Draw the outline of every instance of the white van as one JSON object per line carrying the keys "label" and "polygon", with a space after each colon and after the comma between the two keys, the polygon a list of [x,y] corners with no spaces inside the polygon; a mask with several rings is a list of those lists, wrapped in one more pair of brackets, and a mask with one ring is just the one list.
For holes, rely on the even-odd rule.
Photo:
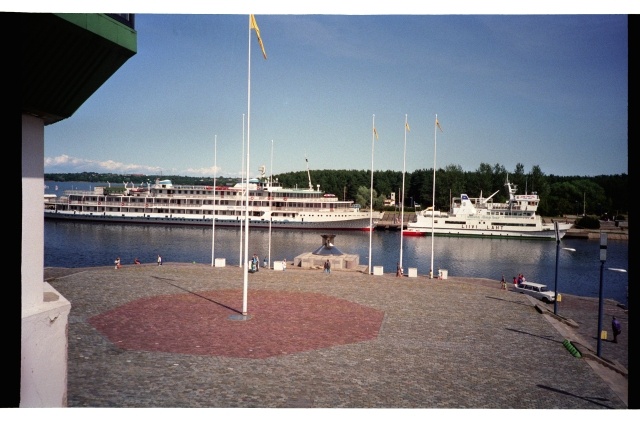
{"label": "white van", "polygon": [[527,294],[532,296],[547,303],[552,303],[555,299],[555,293],[549,290],[546,285],[537,283],[529,282],[525,282],[517,285],[515,289],[517,292]]}

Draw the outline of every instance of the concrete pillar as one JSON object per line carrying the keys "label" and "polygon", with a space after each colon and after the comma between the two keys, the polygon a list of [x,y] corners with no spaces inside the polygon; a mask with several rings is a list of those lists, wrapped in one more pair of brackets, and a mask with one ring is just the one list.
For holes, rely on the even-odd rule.
{"label": "concrete pillar", "polygon": [[44,124],[41,119],[27,115],[22,115],[22,188],[21,279],[22,304],[21,335],[20,407],[62,407],[67,405],[67,382],[68,320],[70,309],[70,303],[44,281],[44,198]]}

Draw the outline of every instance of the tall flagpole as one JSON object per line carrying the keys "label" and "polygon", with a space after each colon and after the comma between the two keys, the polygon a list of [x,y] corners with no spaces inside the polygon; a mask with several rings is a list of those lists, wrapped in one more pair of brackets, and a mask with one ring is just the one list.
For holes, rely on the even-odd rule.
{"label": "tall flagpole", "polygon": [[400,243],[400,257],[399,264],[401,269],[403,269],[403,237],[404,215],[404,208],[405,186],[406,158],[406,150],[407,130],[409,129],[407,117],[405,113],[405,121],[404,142],[403,165],[402,183],[401,208],[401,213],[400,234],[401,238]]}
{"label": "tall flagpole", "polygon": [[216,178],[217,156],[217,135],[215,135],[214,142],[214,168],[213,191],[214,195],[213,198],[212,221],[212,259],[211,266],[214,267],[215,249],[215,219],[216,199],[215,201],[216,195]]}
{"label": "tall flagpole", "polygon": [[250,158],[250,110],[251,86],[250,82],[251,70],[251,40],[252,18],[251,14],[249,18],[248,69],[248,96],[247,119],[247,136],[246,167],[245,205],[245,227],[244,250],[244,269],[243,274],[244,278],[243,293],[243,309],[242,313],[245,317],[247,314],[247,299],[248,277],[248,252],[249,230],[249,180]]}
{"label": "tall flagpole", "polygon": [[[245,144],[245,114],[243,114],[243,126],[242,149],[242,157],[241,180],[241,187],[245,187],[244,179],[244,175],[245,169],[244,171],[245,150],[244,152]],[[243,250],[243,223],[241,218],[239,226],[240,226],[240,235],[239,258],[239,267],[243,266],[242,256]]]}
{"label": "tall flagpole", "polygon": [[434,259],[434,221],[435,199],[435,188],[436,166],[436,160],[437,130],[439,126],[436,113],[434,128],[434,154],[433,177],[432,205],[432,211],[431,215],[432,219],[431,238],[431,263],[429,277],[433,279]]}
{"label": "tall flagpole", "polygon": [[[271,162],[270,166],[269,193],[269,206],[271,211],[271,206],[272,202],[271,198],[273,194],[272,190],[273,170],[273,138],[271,141]],[[269,225],[268,253],[268,269],[271,265],[271,238],[272,220],[272,216],[270,216]]]}
{"label": "tall flagpole", "polygon": [[245,211],[245,228],[244,251],[244,274],[243,303],[243,316],[247,316],[247,298],[248,276],[248,254],[249,232],[249,180],[250,158],[250,111],[251,83],[250,79],[251,73],[251,29],[255,30],[258,41],[265,59],[267,58],[261,38],[257,23],[252,13],[249,17],[248,50],[248,99],[247,116],[247,141],[246,164]]}
{"label": "tall flagpole", "polygon": [[371,174],[370,197],[370,215],[369,238],[369,257],[368,270],[369,274],[372,274],[372,246],[373,218],[373,174],[374,170],[373,166],[374,150],[374,142],[376,134],[375,123],[375,113],[372,119],[373,120],[372,124],[373,128],[372,135],[372,144],[371,167]]}

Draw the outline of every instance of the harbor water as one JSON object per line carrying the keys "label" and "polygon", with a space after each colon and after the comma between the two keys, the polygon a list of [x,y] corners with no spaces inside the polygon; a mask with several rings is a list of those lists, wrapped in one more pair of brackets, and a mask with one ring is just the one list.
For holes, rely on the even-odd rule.
{"label": "harbor water", "polygon": [[[628,270],[628,240],[608,240],[605,265],[600,260],[600,240],[564,238],[556,250],[556,241],[435,237],[432,251],[431,237],[402,237],[399,231],[376,231],[372,233],[355,231],[336,232],[335,245],[342,253],[359,255],[360,265],[368,265],[371,251],[371,266],[382,266],[385,273],[394,273],[401,254],[404,271],[415,267],[419,275],[428,275],[433,255],[433,271],[446,270],[449,276],[473,277],[495,279],[497,287],[502,276],[509,282],[521,272],[529,281],[547,284],[550,290],[554,290],[556,279],[559,293],[593,297],[599,296],[601,266],[604,297],[627,305],[628,274],[619,270]],[[226,228],[93,223],[44,220],[44,267],[65,267],[74,268],[112,265],[116,257],[120,257],[123,265],[132,264],[136,257],[143,263],[155,263],[158,253],[165,262],[201,263],[212,264],[212,258],[225,258],[226,266],[239,266],[244,258],[239,229]],[[249,257],[256,253],[262,262],[265,257],[271,263],[285,259],[291,263],[296,256],[314,251],[322,245],[322,231],[306,231],[249,229]],[[45,193],[61,194],[64,189],[89,189],[89,183],[64,183],[46,182]]]}

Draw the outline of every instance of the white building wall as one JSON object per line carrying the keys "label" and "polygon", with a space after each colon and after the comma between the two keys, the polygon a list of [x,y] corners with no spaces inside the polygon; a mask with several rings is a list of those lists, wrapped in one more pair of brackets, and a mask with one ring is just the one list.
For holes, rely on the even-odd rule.
{"label": "white building wall", "polygon": [[20,407],[62,407],[67,405],[67,337],[70,303],[44,281],[44,205],[43,201],[44,185],[44,124],[41,119],[23,114],[22,121],[22,227],[21,262],[21,289],[22,299]]}

